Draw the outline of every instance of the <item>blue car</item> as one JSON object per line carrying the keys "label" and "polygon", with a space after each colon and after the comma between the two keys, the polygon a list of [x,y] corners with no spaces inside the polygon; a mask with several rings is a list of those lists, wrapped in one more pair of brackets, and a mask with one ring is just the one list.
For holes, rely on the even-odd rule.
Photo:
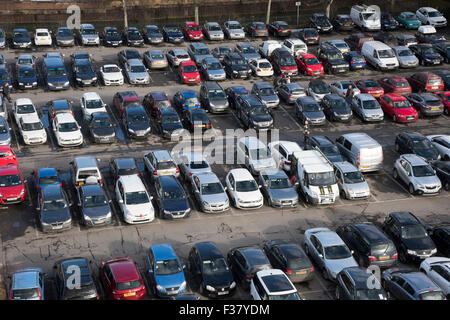
{"label": "blue car", "polygon": [[44,300],[44,274],[42,269],[38,268],[24,268],[16,271],[10,274],[9,278],[10,280],[8,292],[8,300]]}
{"label": "blue car", "polygon": [[173,99],[175,106],[181,110],[197,109],[202,107],[201,106],[201,105],[197,95],[194,91],[190,90],[186,90],[184,91],[180,91],[175,94]]}
{"label": "blue car", "polygon": [[390,13],[382,12],[380,18],[381,26],[383,30],[394,30],[398,28],[399,27],[399,23],[397,21]]}
{"label": "blue car", "polygon": [[41,168],[33,171],[32,175],[35,188],[39,191],[45,187],[49,186],[50,185],[57,185],[62,186],[62,181],[57,172],[55,168]]}
{"label": "blue car", "polygon": [[232,108],[236,108],[236,101],[238,96],[241,95],[249,95],[250,93],[245,87],[241,86],[232,86],[234,87],[230,87],[225,90],[229,104]]}
{"label": "blue car", "polygon": [[351,70],[355,70],[362,69],[366,67],[366,60],[364,56],[358,51],[349,51],[351,52],[347,52],[344,56],[344,58],[349,64],[349,66]]}
{"label": "blue car", "polygon": [[187,287],[184,273],[185,265],[181,265],[180,261],[176,255],[174,250],[170,244],[159,244],[157,245],[152,245],[149,249],[146,258],[148,273],[149,285],[154,295],[161,297],[167,297],[177,295],[186,291]]}
{"label": "blue car", "polygon": [[16,86],[17,88],[22,90],[29,89],[34,89],[38,87],[38,82],[36,72],[33,66],[27,65],[23,65],[18,67],[17,72]]}

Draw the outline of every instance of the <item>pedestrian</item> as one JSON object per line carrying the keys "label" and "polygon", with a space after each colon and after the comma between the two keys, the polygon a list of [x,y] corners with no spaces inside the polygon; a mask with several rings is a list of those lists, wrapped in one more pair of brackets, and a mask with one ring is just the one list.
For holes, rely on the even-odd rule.
{"label": "pedestrian", "polygon": [[309,124],[307,120],[305,120],[304,125],[304,132],[303,130],[304,136],[304,140],[305,146],[310,133],[309,128]]}
{"label": "pedestrian", "polygon": [[11,99],[10,95],[11,87],[10,87],[8,82],[5,82],[4,86],[3,84],[3,97],[6,98],[11,104]]}
{"label": "pedestrian", "polygon": [[353,98],[355,93],[354,94],[354,90],[352,86],[353,85],[349,85],[347,90],[346,93],[346,100],[350,103]]}

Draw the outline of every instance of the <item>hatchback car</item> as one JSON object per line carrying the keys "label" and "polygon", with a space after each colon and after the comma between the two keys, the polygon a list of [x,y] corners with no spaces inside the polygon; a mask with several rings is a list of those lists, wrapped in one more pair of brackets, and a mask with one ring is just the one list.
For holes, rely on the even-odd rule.
{"label": "hatchback car", "polygon": [[306,96],[306,90],[300,84],[296,83],[287,83],[281,85],[277,87],[276,91],[281,99],[285,101],[288,104],[294,104],[295,102],[298,98]]}
{"label": "hatchback car", "polygon": [[166,54],[167,59],[169,63],[173,66],[179,66],[180,63],[186,61],[191,61],[191,59],[186,50],[181,48],[177,48],[177,49],[168,50]]}
{"label": "hatchback car", "polygon": [[441,257],[432,257],[424,260],[420,265],[419,270],[423,272],[435,283],[441,288],[443,292],[446,295],[447,301],[450,297],[450,259]]}
{"label": "hatchback car", "polygon": [[69,198],[67,194],[60,185],[50,185],[40,190],[36,209],[38,213],[38,217],[43,232],[53,232],[71,229],[72,225],[71,211],[70,208],[73,203],[69,201]]}
{"label": "hatchback car", "polygon": [[355,96],[356,95],[361,93],[353,81],[345,80],[341,81],[338,81],[330,83],[329,86],[331,92],[339,95],[343,97],[346,97],[349,86],[352,86],[353,91]]}
{"label": "hatchback car", "polygon": [[320,37],[318,32],[316,28],[303,28],[305,29],[300,29],[298,32],[297,37],[309,45],[310,44],[315,45],[319,44],[319,41]]}
{"label": "hatchback car", "polygon": [[163,36],[158,26],[154,25],[146,25],[142,30],[142,34],[144,38],[145,41],[149,44],[159,44],[163,42]]}
{"label": "hatchback car", "polygon": [[[415,56],[414,52],[410,50],[411,49],[407,46],[393,46],[392,49],[398,61],[401,68],[414,68],[418,66],[419,64],[419,59]],[[411,43],[410,47],[414,45],[412,44]]]}
{"label": "hatchback car", "polygon": [[86,226],[94,227],[95,226],[102,226],[110,224],[112,220],[112,209],[110,204],[112,200],[108,200],[104,191],[99,184],[94,184],[92,185],[83,185],[79,188],[76,189],[77,193],[77,197],[78,205],[80,211],[83,224]]}
{"label": "hatchback car", "polygon": [[241,39],[245,38],[245,33],[243,28],[239,22],[237,21],[225,21],[223,25],[223,31],[226,37],[231,40],[236,39]]}
{"label": "hatchback car", "polygon": [[326,15],[322,13],[314,13],[309,19],[311,28],[315,28],[320,32],[330,32],[333,30],[333,26]]}
{"label": "hatchback car", "polygon": [[388,93],[381,96],[379,100],[381,107],[386,114],[392,118],[394,122],[405,123],[418,121],[419,116],[418,112],[411,105],[408,99],[398,94]]}
{"label": "hatchback car", "polygon": [[72,70],[73,78],[75,82],[74,83],[79,86],[96,86],[98,81],[96,73],[94,70],[90,60],[86,59],[75,59],[72,63]]}
{"label": "hatchback car", "polygon": [[120,51],[118,54],[117,54],[119,62],[120,65],[123,66],[130,60],[135,59],[143,61],[142,60],[142,58],[139,52],[140,51],[138,51],[134,49],[128,49]]}
{"label": "hatchback car", "polygon": [[280,140],[282,141],[273,141],[268,143],[268,147],[272,156],[277,163],[279,163],[279,167],[285,171],[285,172],[290,173],[291,166],[293,158],[293,153],[298,151],[302,151],[302,149],[296,142],[290,141],[286,141]]}
{"label": "hatchback car", "polygon": [[237,99],[240,95],[245,96],[250,94],[250,91],[245,88],[246,87],[240,86],[233,86],[226,89],[225,90],[226,95],[229,102],[230,107],[236,109]]}
{"label": "hatchback car", "polygon": [[279,106],[280,101],[277,94],[274,89],[272,84],[271,84],[267,82],[255,82],[252,87],[251,92],[251,94],[253,94],[257,96],[264,104],[267,108],[275,108]]}
{"label": "hatchback car", "polygon": [[18,166],[17,156],[16,155],[12,148],[8,145],[0,145],[0,166],[12,165],[17,166]]}
{"label": "hatchback car", "polygon": [[182,116],[181,120],[185,128],[195,135],[198,132],[203,132],[212,128],[211,121],[208,116],[206,110],[202,109],[191,109],[182,111]]}
{"label": "hatchback car", "polygon": [[414,92],[422,92],[426,91],[429,92],[442,91],[444,88],[444,83],[443,79],[439,76],[433,73],[429,72],[418,72],[420,73],[415,73],[409,77],[407,79],[411,86]]}
{"label": "hatchback car", "polygon": [[429,93],[424,93],[420,94],[414,93],[406,94],[405,96],[414,108],[419,112],[421,116],[438,116],[444,113],[444,105],[439,97],[433,94]]}
{"label": "hatchback car", "polygon": [[259,55],[258,51],[255,46],[249,43],[244,43],[240,42],[242,43],[237,43],[235,47],[235,52],[239,53],[244,59],[248,61],[252,60],[256,60],[261,58],[260,53]]}
{"label": "hatchback car", "polygon": [[81,132],[81,128],[76,121],[73,115],[69,113],[58,113],[53,120],[52,125],[53,132],[56,138],[57,144],[61,147],[73,147],[82,145],[84,141],[83,136]]}
{"label": "hatchback car", "polygon": [[121,158],[115,158],[110,161],[110,171],[114,182],[122,176],[127,176],[131,175],[136,176],[140,176],[140,172],[138,167],[134,158],[128,158],[125,157]]}
{"label": "hatchback car", "polygon": [[168,61],[163,51],[161,50],[153,49],[155,50],[150,50],[145,52],[143,55],[144,62],[148,68],[153,69],[163,69],[168,67]]}
{"label": "hatchback car", "polygon": [[217,22],[206,22],[203,26],[203,32],[206,38],[210,41],[216,40],[217,41],[224,40],[224,34],[220,26]]}
{"label": "hatchback car", "polygon": [[401,95],[408,94],[412,92],[412,89],[407,79],[401,76],[393,76],[389,77],[384,77],[378,80],[378,82],[383,88],[385,94],[388,93],[392,93]]}
{"label": "hatchback car", "polygon": [[167,219],[173,219],[188,218],[191,213],[191,209],[187,194],[178,180],[172,175],[165,175],[155,179],[154,184],[157,196],[156,201],[159,211],[159,217]]}
{"label": "hatchback car", "polygon": [[224,56],[222,63],[223,63],[227,76],[231,79],[240,78],[245,78],[247,79],[251,77],[252,72],[247,63],[246,60],[241,57],[238,53],[234,52],[230,52]]}
{"label": "hatchback car", "polygon": [[41,268],[23,268],[25,269],[20,269],[13,272],[8,275],[8,300],[45,300],[45,274]]}
{"label": "hatchback car", "polygon": [[450,258],[450,225],[443,225],[441,226],[429,227],[427,228],[431,238],[435,244],[438,250],[440,256],[446,256],[446,257]]}
{"label": "hatchback car", "polygon": [[157,178],[166,175],[173,175],[176,177],[178,177],[180,173],[179,169],[175,161],[167,150],[153,150],[144,154],[143,158],[144,160],[145,169],[149,172],[152,178]]}
{"label": "hatchback car", "polygon": [[145,110],[143,106],[139,105],[131,105],[126,108],[122,116],[122,120],[126,133],[129,138],[138,139],[146,139],[151,134],[151,130],[150,121]]}
{"label": "hatchback car", "polygon": [[357,88],[359,89],[361,93],[368,94],[372,95],[374,98],[378,98],[382,95],[384,94],[384,90],[376,80],[369,79],[367,80],[358,80],[356,83]]}
{"label": "hatchback car", "polygon": [[[337,275],[336,280],[337,284],[335,294],[337,300],[387,300],[387,293],[382,289],[380,281],[376,278],[372,280],[371,273],[366,272],[368,270],[361,267],[349,267],[344,269]],[[368,288],[368,283],[371,283],[372,287]]]}
{"label": "hatchback car", "polygon": [[384,117],[384,113],[378,101],[371,95],[366,93],[363,93],[355,96],[354,97],[351,102],[351,107],[354,113],[360,117],[363,121],[372,122],[379,121],[383,121]]}
{"label": "hatchback car", "polygon": [[223,212],[229,209],[229,200],[225,189],[217,176],[212,172],[207,172],[203,173],[196,173],[191,176],[189,181],[192,186],[193,194],[197,201],[199,207],[201,211],[209,213]]}
{"label": "hatchback car", "polygon": [[19,67],[16,72],[16,79],[15,84],[17,88],[22,90],[31,89],[36,89],[38,86],[38,81],[36,71],[34,67],[30,66],[19,66]]}
{"label": "hatchback car", "polygon": [[369,186],[363,175],[361,173],[352,163],[345,161],[342,162],[333,162],[334,170],[338,185],[341,199],[342,198],[350,200],[359,199],[365,199],[369,198],[371,194]]}
{"label": "hatchback car", "polygon": [[325,115],[322,110],[322,107],[318,104],[314,98],[309,96],[304,96],[306,97],[301,97],[296,100],[295,105],[295,112],[296,116],[301,122],[303,125],[307,120],[310,125],[322,125],[326,123],[326,119]]}
{"label": "hatchback car", "polygon": [[12,47],[15,49],[28,49],[32,47],[32,42],[29,34],[27,30],[25,29],[14,29],[11,41],[12,43]]}
{"label": "hatchback car", "polygon": [[175,141],[179,140],[184,133],[185,132],[180,118],[178,114],[173,107],[160,107],[156,112],[155,118],[156,122],[154,128],[165,138]]}
{"label": "hatchback car", "polygon": [[180,169],[181,176],[185,181],[189,181],[192,175],[202,173],[207,173],[212,172],[211,166],[210,166],[206,157],[200,152],[187,152],[185,153],[178,154],[174,156],[174,157]]}
{"label": "hatchback car", "polygon": [[42,189],[49,185],[57,185],[62,186],[62,181],[56,169],[54,168],[41,168],[33,170],[32,175],[34,189],[35,188],[39,193],[41,189]]}
{"label": "hatchback car", "polygon": [[395,140],[395,149],[398,153],[403,154],[407,154],[411,153],[419,156],[429,161],[435,160],[439,160],[440,156],[439,152],[433,144],[423,135],[419,133],[413,132],[402,132],[398,134]]}
{"label": "hatchback car", "polygon": [[223,62],[223,59],[225,55],[232,52],[232,50],[230,47],[226,46],[220,46],[216,47],[211,50],[211,54],[221,62]]}
{"label": "hatchback car", "polygon": [[244,164],[251,173],[255,175],[259,173],[263,169],[273,168],[274,170],[278,165],[271,156],[270,151],[264,143],[257,138],[252,136],[244,136],[237,140],[236,150],[236,154],[238,163]]}
{"label": "hatchback car", "polygon": [[226,74],[223,67],[218,59],[214,57],[205,57],[201,62],[200,69],[203,76],[205,80],[218,81],[227,79],[226,78]]}
{"label": "hatchback car", "polygon": [[250,286],[250,294],[253,300],[302,300],[299,295],[297,290],[285,273],[278,269],[270,269],[268,270],[263,270],[256,272],[254,277],[252,278]]}
{"label": "hatchback car", "polygon": [[178,67],[177,74],[179,81],[183,84],[196,84],[200,83],[200,74],[195,63],[192,61],[185,61],[180,63]]}
{"label": "hatchback car", "polygon": [[22,137],[25,144],[28,145],[43,144],[47,142],[47,134],[43,124],[39,118],[34,114],[25,115],[20,118],[18,126],[20,134]]}
{"label": "hatchback car", "polygon": [[323,65],[322,64],[317,58],[315,55],[308,53],[302,53],[296,56],[296,61],[298,69],[305,74],[310,76],[314,76],[323,75],[324,71]]}
{"label": "hatchback car", "polygon": [[414,52],[418,59],[419,59],[419,63],[423,66],[430,65],[441,65],[444,60],[444,59],[434,48],[432,44],[416,44],[418,45],[413,45],[409,46],[409,49],[413,52]]}
{"label": "hatchback car", "polygon": [[306,90],[307,95],[311,97],[317,102],[321,102],[322,98],[327,94],[331,94],[330,88],[323,80],[315,79],[314,79],[310,81]]}
{"label": "hatchback car", "polygon": [[298,204],[298,194],[295,188],[291,183],[288,177],[285,172],[280,169],[271,168],[273,169],[262,169],[259,173],[258,177],[258,181],[261,186],[262,193],[265,195],[269,206],[277,208],[296,207]]}
{"label": "hatchback car", "polygon": [[337,14],[331,21],[332,24],[334,28],[334,30],[339,31],[351,31],[353,30],[355,26],[353,21],[349,15],[345,14]]}
{"label": "hatchback car", "polygon": [[6,119],[0,116],[0,145],[3,145],[10,146],[11,142],[11,129]]}
{"label": "hatchback car", "polygon": [[117,139],[115,127],[112,122],[107,112],[95,112],[90,115],[90,118],[86,120],[87,129],[91,138],[94,143],[114,143]]}
{"label": "hatchback car", "polygon": [[252,71],[253,76],[264,77],[268,77],[273,76],[274,72],[273,68],[271,64],[268,59],[263,58],[259,58],[261,59],[255,59],[251,60],[248,64],[250,68]]}
{"label": "hatchback car", "polygon": [[212,57],[211,53],[208,47],[203,43],[193,43],[188,46],[187,50],[193,62],[199,67],[201,63],[204,58],[208,58]]}
{"label": "hatchback car", "polygon": [[229,170],[225,180],[226,181],[227,191],[231,200],[237,208],[242,209],[255,209],[259,208],[263,206],[264,198],[259,189],[259,187],[255,180],[248,170],[243,168]]}
{"label": "hatchback car", "polygon": [[252,22],[246,26],[245,30],[248,36],[253,37],[268,37],[268,28],[264,22],[252,21],[254,22]]}
{"label": "hatchback car", "polygon": [[327,116],[330,121],[336,121],[347,122],[353,119],[353,113],[351,108],[349,104],[345,98],[339,95],[335,94],[327,94],[322,98],[321,105],[323,109],[324,114]]}
{"label": "hatchback car", "polygon": [[363,69],[365,68],[367,63],[365,58],[361,53],[360,51],[348,51],[344,56],[345,61],[349,62],[349,66],[350,70],[356,70]]}

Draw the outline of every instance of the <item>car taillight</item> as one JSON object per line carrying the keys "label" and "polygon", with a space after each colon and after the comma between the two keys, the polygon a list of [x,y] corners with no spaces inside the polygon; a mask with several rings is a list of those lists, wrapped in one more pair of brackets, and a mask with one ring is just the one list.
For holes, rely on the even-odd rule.
{"label": "car taillight", "polygon": [[310,269],[311,273],[312,272],[314,271],[314,267],[312,266]]}
{"label": "car taillight", "polygon": [[364,60],[363,63],[366,63],[366,60]]}
{"label": "car taillight", "polygon": [[358,152],[358,155],[357,164],[360,165],[360,152]]}
{"label": "car taillight", "polygon": [[378,259],[374,256],[368,256],[369,261],[375,261]]}
{"label": "car taillight", "polygon": [[398,258],[398,254],[396,252],[393,256],[392,254],[392,259],[397,259]]}
{"label": "car taillight", "polygon": [[249,272],[247,275],[246,273],[246,278],[249,280],[253,279],[252,278],[252,276]]}
{"label": "car taillight", "polygon": [[257,71],[259,72],[263,71],[262,70],[258,68]]}
{"label": "car taillight", "polygon": [[194,174],[191,172],[190,171],[189,176],[192,176]]}
{"label": "car taillight", "polygon": [[355,61],[352,61],[349,63],[354,64],[355,64]]}
{"label": "car taillight", "polygon": [[39,300],[42,300],[42,296],[40,288],[39,290],[38,288]]}
{"label": "car taillight", "polygon": [[289,269],[287,269],[286,272],[288,274],[292,274],[292,271]]}
{"label": "car taillight", "polygon": [[75,185],[78,186],[79,184],[78,180],[76,183],[75,181]]}
{"label": "car taillight", "polygon": [[289,98],[292,98],[292,94],[289,94]]}
{"label": "car taillight", "polygon": [[282,32],[282,30],[280,29],[278,29],[277,32]]}
{"label": "car taillight", "polygon": [[101,179],[100,178],[99,184],[102,185],[103,184],[103,180]]}
{"label": "car taillight", "polygon": [[179,173],[180,171],[178,167],[176,169],[176,173]]}
{"label": "car taillight", "polygon": [[266,27],[266,32],[268,32],[268,29]]}
{"label": "car taillight", "polygon": [[291,29],[288,29],[289,32],[291,32]]}
{"label": "car taillight", "polygon": [[42,188],[38,185],[36,185],[37,190],[38,189],[40,189]]}
{"label": "car taillight", "polygon": [[154,176],[157,176],[158,175],[157,170],[154,170],[153,173]]}
{"label": "car taillight", "polygon": [[177,59],[175,56],[174,61],[178,61],[178,57]]}

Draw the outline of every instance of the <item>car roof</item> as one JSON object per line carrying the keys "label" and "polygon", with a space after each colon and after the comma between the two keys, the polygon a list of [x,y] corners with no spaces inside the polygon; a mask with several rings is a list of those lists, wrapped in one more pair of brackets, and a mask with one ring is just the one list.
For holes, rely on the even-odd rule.
{"label": "car roof", "polygon": [[73,266],[77,266],[79,268],[80,272],[81,279],[80,284],[83,285],[91,283],[92,281],[89,268],[88,263],[85,258],[71,258],[60,261],[61,266],[64,276],[65,279],[69,278],[72,274],[71,272],[67,272],[69,267]]}
{"label": "car roof", "polygon": [[118,92],[118,96],[119,95],[123,98],[125,99],[130,98],[137,98],[138,96],[136,92],[134,91],[120,91],[122,92]]}
{"label": "car roof", "polygon": [[166,243],[164,244],[157,244],[153,245],[150,247],[153,253],[155,260],[161,260],[178,259],[175,252],[173,248],[170,243]]}
{"label": "car roof", "polygon": [[241,142],[250,149],[263,148],[267,147],[266,146],[264,143],[257,138],[252,136],[245,136],[240,138],[239,137],[238,141]]}
{"label": "car roof", "polygon": [[62,187],[58,185],[49,185],[42,189],[41,188],[41,192],[44,199],[61,199],[62,197]]}
{"label": "car roof", "polygon": [[341,162],[334,162],[333,165],[344,173],[351,172],[355,172],[359,170],[351,163],[347,161],[343,161]]}
{"label": "car roof", "polygon": [[308,103],[313,103],[317,104],[316,100],[313,97],[309,96],[304,96],[300,97],[296,100],[303,104]]}
{"label": "car roof", "polygon": [[40,120],[36,113],[30,113],[32,114],[27,114],[23,115],[20,119],[21,122],[26,123],[35,123],[40,122]]}
{"label": "car roof", "polygon": [[278,269],[270,269],[266,270],[258,271],[256,274],[265,290],[269,295],[279,292],[288,292],[290,291],[295,292],[297,291],[284,272]]}
{"label": "car roof", "polygon": [[206,157],[200,152],[184,152],[186,153],[182,153],[178,154],[178,156],[181,160],[181,157],[184,157],[188,159],[186,160],[190,162],[197,161],[206,161]]}
{"label": "car roof", "polygon": [[139,113],[147,115],[143,106],[139,104],[135,104],[128,106],[125,108],[125,112],[128,114],[137,114]]}
{"label": "car roof", "polygon": [[149,152],[152,152],[157,161],[160,161],[173,160],[171,155],[170,155],[169,151],[165,150],[153,150]]}
{"label": "car roof", "polygon": [[421,157],[415,154],[404,154],[400,156],[402,158],[409,162],[410,164],[414,166],[421,165],[428,165],[428,162],[426,161]]}
{"label": "car roof", "polygon": [[391,212],[389,215],[400,223],[405,225],[410,224],[416,224],[420,223],[417,219],[412,213],[404,211],[400,211],[402,212]]}
{"label": "car roof", "polygon": [[235,59],[241,59],[239,60],[244,59],[238,54],[240,53],[234,52],[230,52],[226,54],[230,57],[228,58]]}
{"label": "car roof", "polygon": [[166,175],[158,177],[161,187],[166,190],[173,190],[175,189],[179,190],[183,190],[182,186],[180,184],[176,178],[172,175]]}
{"label": "car roof", "polygon": [[201,42],[195,43],[196,42],[192,43],[191,42],[191,46],[192,46],[197,49],[200,48],[209,48],[206,46],[207,45]]}
{"label": "car roof", "polygon": [[197,95],[195,91],[191,90],[181,90],[183,91],[179,91],[181,95],[185,98],[190,98],[197,97]]}
{"label": "car roof", "polygon": [[314,234],[323,246],[327,246],[340,245],[344,244],[343,240],[338,236],[336,232],[330,231],[322,231],[320,232],[314,233]]}
{"label": "car roof", "polygon": [[423,135],[417,132],[403,132],[401,133],[403,136],[407,136],[408,138],[415,139],[425,139],[427,138]]}
{"label": "car roof", "polygon": [[70,108],[70,106],[69,102],[65,99],[60,99],[56,100],[52,100],[51,102],[53,105],[54,109],[65,109]]}
{"label": "car roof", "polygon": [[388,97],[393,101],[402,101],[407,100],[406,97],[403,96],[395,93],[388,93],[383,95]]}
{"label": "car roof", "polygon": [[82,191],[85,196],[98,195],[104,195],[104,192],[102,188],[99,184],[86,184],[81,186]]}
{"label": "car roof", "polygon": [[74,160],[74,164],[79,168],[93,167],[97,167],[98,166],[97,163],[96,158],[92,156],[81,156],[79,157],[75,157]]}
{"label": "car roof", "polygon": [[127,158],[124,157],[120,158],[115,158],[114,161],[116,164],[118,168],[134,168],[136,167],[136,163],[134,158]]}
{"label": "car roof", "polygon": [[39,273],[41,272],[36,269],[29,268],[27,269],[21,270],[16,273],[13,274],[13,280],[12,287],[14,290],[21,289],[35,288],[39,286]]}
{"label": "car roof", "polygon": [[207,88],[205,89],[222,89],[222,87],[217,82],[211,81],[206,81],[202,84]]}
{"label": "car roof", "polygon": [[312,136],[311,139],[312,139],[316,142],[321,146],[334,145],[334,144],[329,138],[325,136],[318,135],[316,136]]}
{"label": "car roof", "polygon": [[59,175],[57,174],[57,170],[54,168],[38,168],[40,169],[36,169],[38,174],[41,176],[51,176],[51,175],[55,176]]}
{"label": "car roof", "polygon": [[281,145],[287,149],[294,152],[297,151],[302,151],[302,148],[296,142],[283,140],[278,140],[280,141],[272,141],[279,144],[280,145]]}
{"label": "car roof", "polygon": [[353,282],[356,290],[361,289],[367,289],[367,282],[371,274],[367,273],[365,268],[360,267],[348,267],[342,270],[353,280]]}
{"label": "car roof", "polygon": [[[18,167],[12,164],[8,164],[10,165],[6,165],[0,166],[0,175],[5,175],[10,174],[8,175],[15,174],[19,174],[19,170]],[[1,149],[0,151],[2,151]]]}
{"label": "car roof", "polygon": [[354,132],[352,133],[344,134],[343,136],[348,140],[357,140],[360,145],[364,145],[364,147],[377,147],[381,145],[374,139],[367,134],[363,132]]}
{"label": "car roof", "polygon": [[16,98],[15,104],[18,105],[33,104],[32,100],[28,98],[18,98],[17,100]]}
{"label": "car roof", "polygon": [[260,172],[261,175],[267,175],[269,179],[270,178],[288,178],[286,174],[283,170],[274,168],[268,168],[266,169],[262,169]]}
{"label": "car roof", "polygon": [[198,242],[193,246],[197,249],[202,260],[207,259],[212,259],[221,258],[224,256],[223,255],[215,244],[216,243],[208,241],[206,242]]}
{"label": "car roof", "polygon": [[233,174],[234,180],[237,181],[241,181],[254,180],[253,176],[250,173],[247,169],[243,168],[236,168],[238,169],[233,169],[229,171],[229,174]]}
{"label": "car roof", "polygon": [[174,50],[173,48],[173,53],[174,51],[175,55],[180,54],[187,54],[186,50],[181,48],[175,48]]}
{"label": "car roof", "polygon": [[255,86],[259,88],[273,88],[273,87],[270,83],[262,81],[258,81],[254,83]]}
{"label": "car roof", "polygon": [[193,177],[198,177],[200,184],[207,183],[214,183],[219,182],[220,184],[220,181],[216,174],[212,172],[205,172],[203,173],[193,174]]}
{"label": "car roof", "polygon": [[266,257],[261,248],[254,246],[248,246],[244,247],[237,248],[237,249],[245,258],[250,265],[257,265],[262,263],[264,264],[268,263],[267,257]]}
{"label": "car roof", "polygon": [[419,271],[415,272],[401,273],[401,277],[408,281],[409,284],[414,288],[416,292],[419,291],[433,290],[437,290],[441,291],[441,289],[425,274]]}
{"label": "car roof", "polygon": [[84,93],[82,97],[86,100],[94,100],[101,99],[100,95],[96,92],[86,92],[88,93]]}
{"label": "car roof", "polygon": [[374,224],[370,223],[355,223],[357,224],[353,224],[353,227],[361,232],[364,236],[370,243],[377,243],[390,241],[387,238]]}
{"label": "car roof", "polygon": [[113,274],[115,281],[121,283],[119,282],[124,282],[131,281],[139,279],[139,275],[136,268],[135,264],[131,261],[129,260],[121,260],[119,261],[114,261],[108,264]]}
{"label": "car roof", "polygon": [[58,123],[68,123],[77,122],[71,113],[59,113],[55,115],[55,119],[59,120],[58,121]]}
{"label": "car roof", "polygon": [[344,100],[346,99],[341,96],[335,93],[331,93],[326,95],[327,99],[332,100],[342,100],[346,101]]}
{"label": "car roof", "polygon": [[141,179],[141,178],[136,175],[129,175],[125,176],[121,176],[119,179],[122,183],[122,185],[126,193],[129,192],[146,191],[146,189]]}
{"label": "car roof", "polygon": [[134,58],[132,59],[127,60],[127,63],[131,65],[144,65],[142,61],[140,59]]}

